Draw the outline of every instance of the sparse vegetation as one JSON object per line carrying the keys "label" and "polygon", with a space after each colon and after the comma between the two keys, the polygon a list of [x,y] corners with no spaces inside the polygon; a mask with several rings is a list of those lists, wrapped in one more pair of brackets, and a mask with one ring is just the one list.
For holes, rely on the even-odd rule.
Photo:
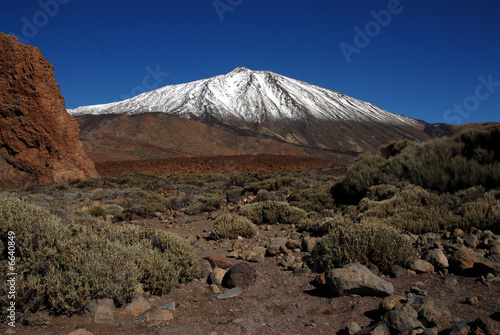
{"label": "sparse vegetation", "polygon": [[245,217],[230,215],[229,213],[224,215],[220,216],[215,220],[210,236],[213,239],[235,239],[239,236],[250,239],[257,235],[257,230],[256,226]]}
{"label": "sparse vegetation", "polygon": [[[12,195],[0,193],[0,235],[4,246],[8,230],[16,234],[17,263],[16,300],[17,311],[24,314],[45,308],[56,314],[71,314],[83,311],[92,299],[112,298],[118,306],[133,298],[135,285],[141,281],[152,294],[162,294],[168,292],[175,284],[192,279],[198,274],[199,264],[190,245],[177,236],[169,233],[149,230],[133,226],[115,226],[84,216],[77,217],[72,224],[64,224],[61,219],[37,206],[27,203]],[[6,310],[7,299],[6,286],[2,284],[0,303],[2,311]],[[1,266],[7,269],[7,260],[2,249]]]}
{"label": "sparse vegetation", "polygon": [[408,260],[413,254],[414,250],[411,242],[395,229],[389,226],[374,220],[365,220],[361,222],[349,222],[341,220],[336,220],[329,228],[329,233],[319,241],[313,253],[313,262],[320,272],[336,267],[340,267],[347,264],[355,262],[370,262],[378,266],[380,270],[384,271],[394,264],[401,264]]}
{"label": "sparse vegetation", "polygon": [[405,141],[390,144],[381,149],[381,155],[369,154],[361,155],[349,169],[343,182],[332,188],[332,193],[335,199],[355,203],[365,196],[370,186],[386,184],[395,185],[402,181],[406,181],[423,188],[441,192],[453,192],[479,185],[491,188],[498,188],[500,184],[500,148],[498,144],[500,140],[500,127],[494,127],[484,130],[472,130],[463,132],[455,136],[437,139],[426,143],[418,144]]}
{"label": "sparse vegetation", "polygon": [[258,225],[267,224],[275,224],[279,223],[284,224],[299,224],[302,219],[306,216],[306,212],[302,209],[291,206],[287,202],[265,201],[246,205],[241,208],[241,215],[245,216],[254,223]]}

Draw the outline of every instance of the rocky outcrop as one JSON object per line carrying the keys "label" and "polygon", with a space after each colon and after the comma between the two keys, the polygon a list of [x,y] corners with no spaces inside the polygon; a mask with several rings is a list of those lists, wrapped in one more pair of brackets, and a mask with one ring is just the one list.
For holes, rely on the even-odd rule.
{"label": "rocky outcrop", "polygon": [[39,49],[19,43],[15,37],[0,33],[0,188],[17,189],[32,185],[39,185],[76,179],[86,179],[97,176],[94,164],[85,154],[79,138],[79,126],[73,117],[66,112],[64,99],[61,95],[59,86],[56,82],[52,65],[46,60]]}

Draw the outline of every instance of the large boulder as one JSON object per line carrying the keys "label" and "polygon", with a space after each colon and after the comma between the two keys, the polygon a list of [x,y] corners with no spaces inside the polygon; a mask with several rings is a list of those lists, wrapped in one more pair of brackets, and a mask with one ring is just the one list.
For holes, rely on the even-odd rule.
{"label": "large boulder", "polygon": [[229,268],[223,279],[222,284],[224,287],[231,288],[237,287],[242,288],[247,288],[255,283],[257,277],[257,273],[255,269],[246,263],[241,263],[233,266]]}
{"label": "large boulder", "polygon": [[347,265],[342,268],[337,268],[327,271],[325,276],[327,285],[332,293],[336,296],[343,296],[352,294],[356,294],[364,296],[390,296],[394,291],[393,285],[389,282],[382,279],[374,274],[367,268],[359,263],[353,263]]}
{"label": "large boulder", "polygon": [[73,179],[87,179],[98,176],[94,164],[86,155],[79,139],[79,126],[75,119],[67,113],[64,100],[61,95],[59,86],[55,80],[54,69],[37,48],[19,43],[16,37],[0,33],[0,189],[18,189],[31,185],[41,185],[49,183],[67,181]]}

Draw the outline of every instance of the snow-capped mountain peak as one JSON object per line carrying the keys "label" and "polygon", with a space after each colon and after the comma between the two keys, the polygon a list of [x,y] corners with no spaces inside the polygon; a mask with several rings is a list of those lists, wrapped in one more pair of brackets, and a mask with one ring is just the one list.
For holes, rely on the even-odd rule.
{"label": "snow-capped mountain peak", "polygon": [[322,120],[337,121],[372,121],[393,124],[417,124],[416,120],[388,112],[374,105],[342,94],[334,91],[266,71],[254,71],[244,67],[238,67],[227,74],[183,84],[166,86],[123,101],[100,105],[86,106],[68,110],[71,115],[130,114],[139,114],[151,112],[159,112],[196,119],[208,117],[222,121],[229,119],[255,124],[276,120],[295,120],[306,121],[311,117]]}

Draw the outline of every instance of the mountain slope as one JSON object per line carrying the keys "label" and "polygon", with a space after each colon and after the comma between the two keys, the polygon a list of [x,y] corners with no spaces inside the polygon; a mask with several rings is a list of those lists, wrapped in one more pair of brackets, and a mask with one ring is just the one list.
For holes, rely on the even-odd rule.
{"label": "mountain slope", "polygon": [[[233,140],[228,142],[227,149],[238,147],[245,148],[245,139],[250,137],[275,141],[301,147],[303,151],[320,149],[350,154],[368,150],[376,150],[379,146],[392,140],[407,139],[424,141],[430,138],[424,130],[428,125],[424,122],[388,112],[370,103],[355,99],[334,91],[265,71],[252,71],[246,68],[238,68],[228,74],[184,84],[167,86],[123,101],[101,105],[79,107],[68,112],[76,117],[80,123],[84,134],[101,134],[98,128],[106,117],[115,122],[134,122],[138,120],[130,117],[110,118],[119,115],[145,115],[153,113],[161,113],[180,118],[201,122],[206,125],[236,136]],[[148,139],[154,145],[166,143],[165,136],[170,138],[175,137],[175,133],[164,134],[158,133]],[[190,151],[199,151],[180,143],[176,150],[185,155],[191,155]],[[94,136],[81,137],[83,141],[96,141]],[[190,136],[201,136],[202,141],[206,134],[193,132]],[[136,133],[130,137],[130,141],[135,141],[140,134]],[[216,155],[216,152],[204,151],[205,155]],[[118,126],[117,129],[131,128],[128,126]],[[93,117],[101,121],[89,122]],[[170,117],[168,122],[175,122]],[[116,143],[118,147],[124,143]]]}

